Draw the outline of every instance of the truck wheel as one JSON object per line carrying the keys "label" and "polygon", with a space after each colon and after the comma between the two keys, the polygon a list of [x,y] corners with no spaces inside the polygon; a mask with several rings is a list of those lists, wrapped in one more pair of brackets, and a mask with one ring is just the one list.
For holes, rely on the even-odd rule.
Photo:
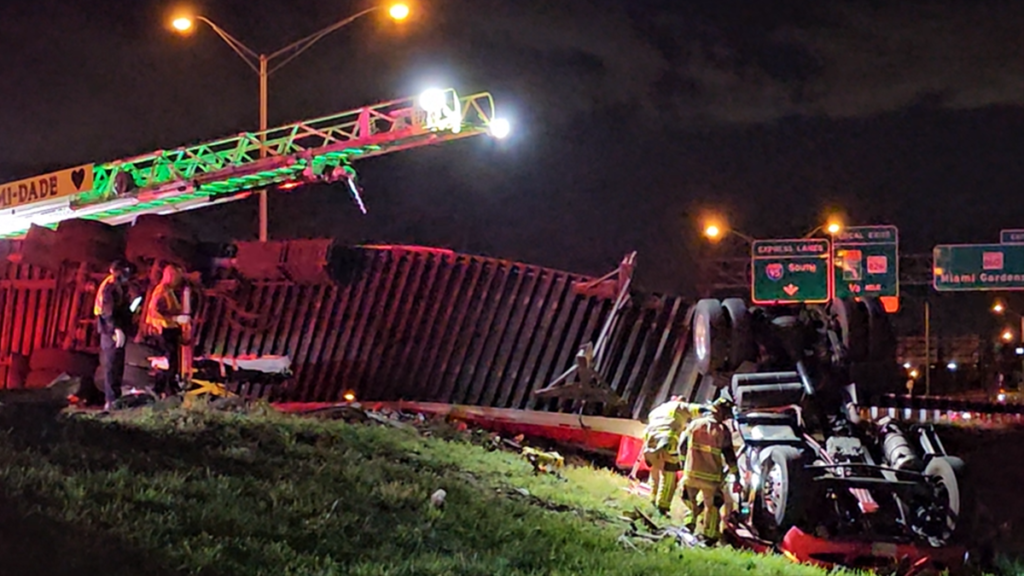
{"label": "truck wheel", "polygon": [[125,346],[125,362],[126,366],[140,367],[149,370],[151,365],[148,359],[150,357],[160,357],[165,355],[155,348],[144,343],[139,343],[129,340]]}
{"label": "truck wheel", "polygon": [[802,463],[800,452],[792,446],[770,446],[761,454],[761,485],[757,487],[756,503],[757,507],[758,528],[762,535],[773,541],[780,540],[790,528],[802,523],[806,517],[806,503],[810,500],[812,485]]}
{"label": "truck wheel", "polygon": [[724,364],[728,351],[727,342],[723,341],[725,335],[722,303],[715,299],[703,299],[697,302],[692,322],[693,343],[697,364],[697,368],[700,374],[708,374],[721,369]]}
{"label": "truck wheel", "polygon": [[852,299],[833,300],[831,311],[840,327],[842,343],[846,349],[849,362],[863,362],[867,360],[869,355],[869,321],[867,312],[862,304]]}
{"label": "truck wheel", "polygon": [[[136,366],[126,365],[122,377],[122,387],[151,388],[156,381],[147,368],[140,367]],[[105,388],[105,378],[101,367],[96,370],[93,379],[96,387],[101,393]]]}
{"label": "truck wheel", "polygon": [[970,530],[970,518],[969,507],[962,494],[960,478],[963,474],[957,474],[953,466],[954,460],[936,456],[929,461],[923,473],[925,477],[933,486],[932,498],[928,506],[912,507],[917,513],[914,524],[928,536],[928,540],[934,545],[946,545],[967,535]]}
{"label": "truck wheel", "polygon": [[97,355],[54,348],[35,349],[29,356],[29,371],[66,373],[71,376],[78,376],[83,377],[92,376],[99,363]]}
{"label": "truck wheel", "polygon": [[743,300],[739,298],[728,298],[723,301],[722,305],[729,328],[729,336],[727,360],[725,367],[729,370],[736,370],[746,361],[754,362],[757,358],[757,350],[753,335],[753,329],[751,323],[751,316]]}

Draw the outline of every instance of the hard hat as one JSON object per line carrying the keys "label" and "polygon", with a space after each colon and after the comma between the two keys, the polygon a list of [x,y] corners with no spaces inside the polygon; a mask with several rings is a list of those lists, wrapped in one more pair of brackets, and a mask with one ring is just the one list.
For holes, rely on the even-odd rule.
{"label": "hard hat", "polygon": [[729,399],[724,397],[720,397],[714,401],[713,405],[713,409],[717,411],[725,412],[726,413],[732,410],[734,403]]}

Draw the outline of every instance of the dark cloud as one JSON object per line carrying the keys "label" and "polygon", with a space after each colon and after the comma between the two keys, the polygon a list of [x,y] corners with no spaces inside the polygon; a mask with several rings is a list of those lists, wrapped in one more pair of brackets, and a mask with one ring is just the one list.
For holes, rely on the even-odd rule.
{"label": "dark cloud", "polygon": [[495,4],[486,27],[475,30],[491,39],[490,53],[507,61],[516,71],[517,81],[526,81],[541,94],[544,105],[576,109],[627,104],[666,122],[758,123],[801,114],[834,118],[864,117],[919,105],[965,110],[1003,104],[1024,104],[1024,3],[1007,0],[996,2],[856,2],[770,3],[745,9],[734,2],[709,4],[698,2],[660,8],[626,9],[627,3],[597,2],[558,3],[558,8],[532,11],[526,3]]}

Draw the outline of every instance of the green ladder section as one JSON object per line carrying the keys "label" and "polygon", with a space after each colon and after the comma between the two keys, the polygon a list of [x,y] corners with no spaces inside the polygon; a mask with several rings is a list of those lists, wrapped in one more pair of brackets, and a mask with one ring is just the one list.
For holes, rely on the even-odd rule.
{"label": "green ladder section", "polygon": [[[142,214],[166,214],[244,198],[253,190],[281,184],[347,179],[354,194],[355,171],[350,166],[355,160],[488,133],[495,118],[493,97],[486,92],[460,98],[453,88],[384,103],[254,133],[244,133],[234,137],[93,165],[93,187],[46,211],[36,210],[0,232],[0,238],[22,237],[33,224],[52,227],[67,219],[82,218],[117,224],[128,222]],[[20,207],[21,212],[34,207],[30,205]],[[18,218],[17,211],[5,218]]]}

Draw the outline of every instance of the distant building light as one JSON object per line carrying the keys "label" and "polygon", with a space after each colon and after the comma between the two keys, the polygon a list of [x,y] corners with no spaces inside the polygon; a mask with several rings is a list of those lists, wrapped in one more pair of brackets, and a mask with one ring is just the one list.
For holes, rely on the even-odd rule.
{"label": "distant building light", "polygon": [[950,361],[947,365],[947,369],[951,371],[956,371],[958,367],[957,363],[954,361]]}
{"label": "distant building light", "polygon": [[911,367],[912,366],[910,362],[905,362],[903,365],[904,369],[905,369],[909,370]]}

